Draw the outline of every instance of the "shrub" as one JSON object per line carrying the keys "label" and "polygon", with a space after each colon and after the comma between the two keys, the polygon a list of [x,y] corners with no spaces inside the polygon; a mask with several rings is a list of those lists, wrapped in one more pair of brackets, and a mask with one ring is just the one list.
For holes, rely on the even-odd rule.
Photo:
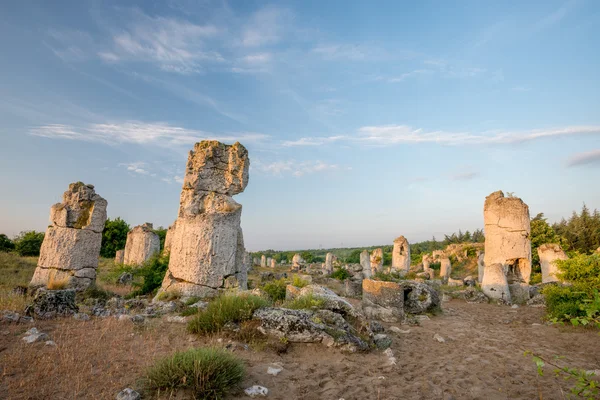
{"label": "shrub", "polygon": [[169,264],[169,255],[164,255],[156,254],[145,262],[142,267],[131,269],[131,271],[135,277],[142,277],[142,283],[138,283],[134,282],[133,285],[139,288],[130,295],[133,297],[140,295],[144,295],[152,293],[161,286],[163,280]]}
{"label": "shrub", "polygon": [[91,285],[78,295],[81,299],[86,299],[91,298],[96,299],[107,300],[113,297],[115,295],[111,292],[106,290],[99,287],[95,285]]}
{"label": "shrub", "polygon": [[339,280],[342,281],[351,277],[351,275],[346,269],[340,268],[336,268],[334,272],[331,275],[331,277]]}
{"label": "shrub", "polygon": [[308,295],[303,296],[284,302],[283,307],[290,309],[317,309],[322,308],[325,302],[323,298],[316,297],[311,294],[306,294]]}
{"label": "shrub", "polygon": [[568,260],[557,260],[557,266],[559,270],[558,277],[569,284],[568,286],[548,285],[542,289],[546,302],[547,316],[554,322],[568,321],[575,325],[586,325],[590,324],[600,326],[600,296],[598,292],[600,285],[600,255],[595,254],[591,255],[578,255]]}
{"label": "shrub", "polygon": [[380,271],[376,273],[372,276],[373,281],[374,280],[385,281],[391,281],[391,282],[400,280],[401,278],[399,274],[393,272],[391,273],[387,273]]}
{"label": "shrub", "polygon": [[285,300],[286,290],[287,283],[286,283],[284,278],[278,280],[269,282],[262,286],[262,290],[267,293],[272,301],[275,302]]}
{"label": "shrub", "polygon": [[530,281],[530,285],[534,285],[538,284],[542,282],[542,276],[541,272],[535,272],[531,274]]}
{"label": "shrub", "polygon": [[106,220],[102,236],[102,241],[100,255],[106,258],[114,258],[117,250],[125,248],[126,241],[130,226],[125,221],[118,217],[112,221],[110,218]]}
{"label": "shrub", "polygon": [[301,288],[302,288],[309,285],[309,282],[296,275],[293,278],[292,282],[291,284],[296,287]]}
{"label": "shrub", "polygon": [[188,332],[193,333],[205,334],[218,331],[228,323],[239,323],[251,319],[255,310],[270,305],[267,300],[258,296],[250,295],[222,295],[210,302],[206,309],[199,312],[188,324]]}
{"label": "shrub", "polygon": [[3,234],[0,234],[0,252],[8,252],[14,249],[15,245],[12,240],[9,239],[7,235]]}
{"label": "shrub", "polygon": [[181,352],[177,352],[171,356],[159,360],[146,371],[146,384],[150,390],[167,390],[188,389],[192,391],[194,398],[209,399],[221,399],[233,387],[241,382],[245,374],[245,370],[243,362],[227,351],[217,348],[198,348]]}
{"label": "shrub", "polygon": [[21,256],[39,256],[42,243],[44,239],[44,232],[29,231],[25,231],[20,233],[14,240],[16,252]]}
{"label": "shrub", "polygon": [[434,270],[439,271],[441,268],[441,262],[433,262],[435,263],[430,263],[430,268]]}

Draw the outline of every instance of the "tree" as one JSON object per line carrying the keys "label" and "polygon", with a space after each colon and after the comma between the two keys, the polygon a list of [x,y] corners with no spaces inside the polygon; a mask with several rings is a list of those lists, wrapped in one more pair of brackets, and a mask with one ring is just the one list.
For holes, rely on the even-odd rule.
{"label": "tree", "polygon": [[301,253],[301,256],[304,261],[308,263],[312,263],[313,261],[313,254],[307,251],[305,251]]}
{"label": "tree", "polygon": [[359,264],[360,262],[360,255],[362,251],[359,249],[355,249],[357,250],[353,250],[350,255],[346,258],[346,262],[348,263]]}
{"label": "tree", "polygon": [[102,235],[102,242],[100,254],[103,257],[110,258],[114,258],[117,250],[124,249],[130,227],[125,221],[118,217],[115,220],[107,219]]}
{"label": "tree", "polygon": [[44,232],[28,231],[23,231],[14,239],[15,249],[18,254],[22,256],[39,256],[42,243],[44,239]]}
{"label": "tree", "polygon": [[154,229],[154,232],[159,236],[160,240],[160,246],[161,252],[164,248],[164,245],[166,237],[167,231],[167,229],[162,226],[160,226],[156,229]]}
{"label": "tree", "polygon": [[0,252],[8,252],[15,249],[15,245],[12,240],[9,239],[7,235],[3,234],[0,234]]}

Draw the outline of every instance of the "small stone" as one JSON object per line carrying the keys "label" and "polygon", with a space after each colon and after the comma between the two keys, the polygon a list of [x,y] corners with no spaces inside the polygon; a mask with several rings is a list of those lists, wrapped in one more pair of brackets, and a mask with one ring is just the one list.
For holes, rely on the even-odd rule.
{"label": "small stone", "polygon": [[[22,340],[26,342],[28,344],[37,343],[35,342],[45,341],[49,339],[48,335],[45,333],[38,332],[37,328],[33,328],[29,331],[28,330],[27,336],[23,337]],[[31,333],[28,332],[32,331]]]}
{"label": "small stone", "polygon": [[21,316],[19,320],[19,323],[33,323],[34,321],[35,320],[31,317],[27,316]]}
{"label": "small stone", "polygon": [[200,301],[197,302],[189,306],[190,307],[192,307],[200,309],[204,309],[208,306],[208,302]]}
{"label": "small stone", "polygon": [[187,319],[185,317],[181,316],[168,316],[166,320],[171,323],[186,323],[187,321]]}
{"label": "small stone", "polygon": [[54,347],[58,345],[54,342],[55,341],[49,340],[45,342],[46,347],[47,346],[50,346]]}
{"label": "small stone", "polygon": [[370,321],[369,324],[369,326],[372,332],[375,333],[380,333],[384,331],[384,326],[383,328],[382,324],[377,321]]}
{"label": "small stone", "polygon": [[432,337],[440,343],[445,343],[446,340],[440,335],[436,333],[436,334]]}
{"label": "small stone", "polygon": [[398,327],[394,326],[392,326],[388,329],[391,331],[395,333],[402,334],[407,334],[411,332],[410,330],[403,330]]}
{"label": "small stone", "polygon": [[373,339],[376,346],[380,349],[386,349],[390,347],[392,343],[392,339],[387,336],[388,335],[382,334],[376,334]]}
{"label": "small stone", "polygon": [[139,400],[141,399],[141,395],[136,391],[130,388],[126,388],[117,394],[116,399],[117,400]]}
{"label": "small stone", "polygon": [[141,315],[137,314],[131,317],[131,321],[134,323],[143,323],[145,321],[145,317]]}
{"label": "small stone", "polygon": [[396,365],[397,363],[397,361],[391,348],[389,348],[385,350],[384,353],[388,358],[388,365]]}
{"label": "small stone", "polygon": [[76,320],[83,321],[87,321],[91,318],[90,317],[88,314],[84,313],[77,313],[72,317]]}
{"label": "small stone", "polygon": [[426,315],[418,315],[414,317],[419,321],[427,321],[431,319]]}
{"label": "small stone", "polygon": [[267,370],[267,374],[271,375],[276,376],[283,371],[283,368],[279,365],[275,364],[274,366],[269,366]]}
{"label": "small stone", "polygon": [[262,397],[266,397],[268,393],[268,389],[265,387],[257,385],[255,385],[251,387],[244,390],[245,394],[250,397],[254,398],[259,396]]}
{"label": "small stone", "polygon": [[519,307],[519,305],[515,304],[514,304],[510,307],[513,309],[518,309]]}
{"label": "small stone", "polygon": [[3,313],[2,320],[3,322],[7,322],[11,323],[12,322],[16,323],[19,321],[20,315],[20,314],[15,312],[9,311],[4,311]]}

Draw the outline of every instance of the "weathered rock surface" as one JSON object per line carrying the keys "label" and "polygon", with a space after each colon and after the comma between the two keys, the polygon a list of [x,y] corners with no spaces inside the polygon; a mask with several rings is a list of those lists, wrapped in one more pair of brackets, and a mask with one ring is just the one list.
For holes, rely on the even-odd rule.
{"label": "weathered rock surface", "polygon": [[442,258],[440,262],[440,279],[445,283],[447,282],[450,276],[451,272],[451,264],[450,259],[446,257],[447,258]]}
{"label": "weathered rock surface", "polygon": [[481,285],[483,293],[489,298],[499,300],[503,300],[510,303],[511,301],[511,295],[509,289],[504,267],[501,263],[496,263],[491,265],[486,265],[485,272]]}
{"label": "weathered rock surface", "polygon": [[176,226],[176,220],[172,225],[168,227],[165,238],[163,250],[163,254],[170,254],[173,235],[174,230],[175,232]]}
{"label": "weathered rock surface", "polygon": [[189,154],[180,202],[179,215],[172,235],[169,267],[162,284],[161,291],[176,291],[185,296],[196,296],[203,297],[216,295],[219,289],[245,286],[246,267],[244,261],[245,252],[242,231],[240,226],[242,207],[229,196],[242,192],[248,183],[249,158],[247,150],[241,144],[225,145],[216,141],[203,141],[197,144]]}
{"label": "weathered rock surface", "polygon": [[485,255],[484,253],[480,253],[478,256],[478,262],[477,260],[478,268],[478,281],[481,285],[485,271],[485,266],[484,259]]}
{"label": "weathered rock surface", "polygon": [[116,263],[114,264],[123,264],[124,262],[124,254],[125,250],[117,250],[116,253],[114,262]]}
{"label": "weathered rock surface", "polygon": [[540,260],[542,275],[542,283],[556,282],[559,281],[557,274],[559,271],[555,261],[558,260],[565,260],[569,258],[558,244],[544,244],[538,247],[538,253]]}
{"label": "weathered rock surface", "polygon": [[276,261],[275,259],[271,259],[270,266],[270,268],[274,269],[275,267],[276,269]]}
{"label": "weathered rock surface", "polygon": [[333,267],[334,255],[331,253],[327,253],[326,255],[325,262],[324,271],[326,274],[330,274],[334,271]]}
{"label": "weathered rock surface", "polygon": [[127,265],[141,265],[154,255],[160,252],[160,237],[154,232],[152,223],[145,223],[145,224],[134,227],[127,235],[126,245],[124,251],[124,256],[123,263]]}
{"label": "weathered rock surface", "polygon": [[26,314],[35,318],[44,319],[49,319],[59,317],[71,316],[78,312],[78,307],[75,301],[75,290],[71,289],[61,290],[56,290],[38,289],[31,304],[25,310]]}
{"label": "weathered rock surface", "polygon": [[297,253],[297,254],[294,255],[292,259],[292,269],[297,270],[299,270],[304,261],[301,256],[301,255]]}
{"label": "weathered rock surface", "polygon": [[403,291],[403,308],[405,312],[413,314],[418,314],[437,311],[440,307],[440,298],[438,292],[430,286],[426,284],[414,281],[407,280],[400,283]]}
{"label": "weathered rock surface", "polygon": [[380,248],[378,248],[373,250],[370,257],[371,269],[372,274],[374,274],[383,270],[383,250]]}
{"label": "weathered rock surface", "polygon": [[404,236],[400,236],[393,241],[392,259],[392,269],[398,272],[403,275],[409,272],[410,268],[410,248],[409,244],[407,240]]}
{"label": "weathered rock surface", "polygon": [[83,290],[95,281],[102,238],[102,233],[106,219],[106,200],[95,193],[93,185],[88,185],[78,182],[69,185],[69,189],[63,194],[63,202],[51,206],[50,218],[52,223],[47,230],[41,248],[37,267],[30,283],[31,287],[41,287],[60,282],[63,286]]}
{"label": "weathered rock surface", "polygon": [[130,388],[126,388],[117,394],[116,399],[117,400],[140,400],[141,398],[141,394],[136,391]]}
{"label": "weathered rock surface", "polygon": [[365,316],[370,319],[378,319],[387,322],[401,322],[404,318],[404,291],[399,283],[393,282],[378,281],[369,279],[363,279],[363,291],[362,306]]}
{"label": "weathered rock surface", "polygon": [[344,288],[345,296],[350,297],[354,297],[361,298],[362,296],[362,279],[355,280],[353,279],[346,279],[344,282]]}
{"label": "weathered rock surface", "polygon": [[370,278],[372,275],[371,265],[370,260],[369,251],[365,250],[360,253],[360,264],[362,267],[362,273],[364,278]]}
{"label": "weathered rock surface", "polygon": [[262,254],[260,262],[260,266],[264,268],[267,267],[267,262],[266,257],[267,256],[263,255]]}
{"label": "weathered rock surface", "polygon": [[[484,275],[482,282],[486,281],[485,276],[492,265],[501,264],[504,268],[507,283],[529,284],[531,272],[531,252],[529,207],[518,197],[505,197],[502,191],[491,193],[485,200],[484,209],[485,236]],[[494,267],[495,274],[499,268]],[[497,279],[495,275],[493,280]]]}

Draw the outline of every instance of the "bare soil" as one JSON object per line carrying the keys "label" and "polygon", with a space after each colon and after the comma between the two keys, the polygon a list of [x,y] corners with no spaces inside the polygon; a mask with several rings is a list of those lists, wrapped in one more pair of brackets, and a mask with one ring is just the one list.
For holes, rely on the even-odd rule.
{"label": "bare soil", "polygon": [[[515,310],[509,307],[484,304],[469,304],[459,300],[444,303],[444,313],[422,322],[420,326],[399,326],[405,333],[386,332],[394,338],[392,348],[398,365],[387,365],[388,357],[378,350],[367,353],[348,354],[316,344],[293,344],[284,355],[262,345],[246,350],[234,345],[235,354],[246,362],[248,374],[240,389],[230,395],[230,399],[247,398],[241,389],[256,384],[269,388],[269,399],[560,399],[566,398],[571,382],[553,376],[552,367],[546,367],[544,377],[539,377],[530,356],[522,355],[526,349],[551,360],[556,356],[565,356],[556,363],[589,370],[600,369],[600,337],[597,331],[572,327],[550,326],[543,323],[543,308],[521,307]],[[224,336],[198,337],[187,334],[183,324],[169,323],[164,319],[152,319],[142,327],[108,318],[82,322],[70,319],[36,322],[38,329],[48,333],[58,346],[51,347],[41,343],[27,345],[20,340],[28,325],[0,324],[0,399],[114,399],[116,394],[125,387],[138,388],[144,369],[156,359],[178,350],[207,345],[224,346],[229,340]],[[275,362],[282,363],[284,370],[277,377],[266,374],[268,366]],[[432,338],[437,333],[446,339],[445,343],[440,343]],[[190,398],[185,393],[160,398]]]}

